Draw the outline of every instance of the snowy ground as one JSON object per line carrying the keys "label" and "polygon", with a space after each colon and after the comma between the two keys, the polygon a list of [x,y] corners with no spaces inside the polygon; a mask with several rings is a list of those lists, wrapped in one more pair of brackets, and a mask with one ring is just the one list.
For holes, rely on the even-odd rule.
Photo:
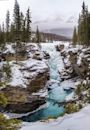
{"label": "snowy ground", "polygon": [[90,105],[89,105],[83,109],[79,112],[73,114],[67,115],[66,115],[63,117],[61,117],[55,120],[51,120],[47,121],[43,122],[45,121],[33,123],[23,123],[22,128],[19,130],[90,130]]}

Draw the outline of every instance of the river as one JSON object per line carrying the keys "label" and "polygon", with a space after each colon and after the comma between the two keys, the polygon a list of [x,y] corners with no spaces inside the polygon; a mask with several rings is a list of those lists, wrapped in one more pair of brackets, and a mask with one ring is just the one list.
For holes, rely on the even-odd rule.
{"label": "river", "polygon": [[50,80],[51,84],[50,88],[51,88],[49,92],[48,93],[47,103],[46,107],[32,114],[22,118],[24,120],[22,121],[32,122],[45,119],[51,118],[55,118],[63,114],[64,113],[64,109],[63,106],[60,106],[56,103],[54,102],[60,102],[64,101],[66,97],[69,94],[65,91],[64,91],[63,87],[65,87],[65,85],[69,85],[69,87],[71,82],[71,86],[73,81],[69,80],[68,82],[68,80],[64,82],[61,83],[60,80],[60,75],[58,73],[58,68],[59,70],[64,68],[64,66],[61,55],[60,56],[60,52],[56,51],[56,47],[55,49],[56,44],[59,44],[57,43],[43,43],[42,45],[41,43],[42,49],[42,50],[47,52],[48,54],[49,52],[50,58],[48,61],[48,64],[50,68]]}

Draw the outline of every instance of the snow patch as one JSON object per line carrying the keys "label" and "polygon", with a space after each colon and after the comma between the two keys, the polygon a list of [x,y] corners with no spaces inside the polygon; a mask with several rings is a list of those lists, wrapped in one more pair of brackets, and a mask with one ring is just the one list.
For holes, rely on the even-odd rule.
{"label": "snow patch", "polygon": [[5,48],[6,46],[6,50],[4,51],[5,55],[7,53],[15,54],[15,51],[13,47],[12,48],[13,44],[6,44]]}

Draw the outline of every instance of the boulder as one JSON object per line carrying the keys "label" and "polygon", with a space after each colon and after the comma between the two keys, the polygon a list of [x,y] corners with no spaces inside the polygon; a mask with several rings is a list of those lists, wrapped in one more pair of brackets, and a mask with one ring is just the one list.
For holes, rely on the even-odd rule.
{"label": "boulder", "polygon": [[44,55],[44,59],[50,59],[50,57],[49,53],[48,53],[45,51],[43,51]]}
{"label": "boulder", "polygon": [[64,50],[64,46],[65,47],[63,43],[62,45],[58,45],[56,46],[56,50],[62,52],[60,51]]}
{"label": "boulder", "polygon": [[72,67],[68,67],[66,70],[66,68],[61,71],[59,71],[61,81],[67,80],[75,77],[76,75],[73,70]]}
{"label": "boulder", "polygon": [[38,51],[37,51],[34,53],[32,58],[38,60],[42,60],[42,57],[40,52]]}

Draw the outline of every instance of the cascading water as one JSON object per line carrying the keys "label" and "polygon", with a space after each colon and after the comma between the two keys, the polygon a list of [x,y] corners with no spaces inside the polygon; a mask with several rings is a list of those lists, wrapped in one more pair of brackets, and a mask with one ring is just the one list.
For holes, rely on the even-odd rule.
{"label": "cascading water", "polygon": [[52,43],[48,43],[46,44],[42,44],[42,50],[43,50],[49,53],[50,57],[50,60],[49,58],[48,62],[50,69],[50,81],[53,82],[51,86],[51,88],[53,88],[49,93],[49,95],[48,95],[50,99],[53,99],[57,101],[58,100],[59,101],[63,101],[65,99],[66,95],[65,91],[63,91],[63,89],[60,85],[60,76],[58,72],[58,69],[60,69],[64,68],[64,65],[62,59],[60,55],[60,52],[56,51],[55,45],[57,44]]}
{"label": "cascading water", "polygon": [[67,94],[63,89],[63,88],[60,84],[60,75],[58,73],[58,69],[62,69],[64,66],[62,59],[62,57],[61,57],[59,52],[57,52],[55,47],[56,43],[43,43],[42,45],[41,43],[42,49],[42,50],[47,52],[48,54],[49,52],[50,58],[48,61],[48,62],[50,69],[50,80],[51,84],[50,88],[51,88],[49,92],[48,93],[47,104],[45,108],[38,111],[34,113],[33,114],[22,118],[24,122],[25,121],[30,122],[39,120],[46,119],[50,117],[57,117],[64,112],[64,110],[63,106],[60,106],[56,103],[54,101],[58,102],[62,101],[60,102],[64,101],[67,95]]}

